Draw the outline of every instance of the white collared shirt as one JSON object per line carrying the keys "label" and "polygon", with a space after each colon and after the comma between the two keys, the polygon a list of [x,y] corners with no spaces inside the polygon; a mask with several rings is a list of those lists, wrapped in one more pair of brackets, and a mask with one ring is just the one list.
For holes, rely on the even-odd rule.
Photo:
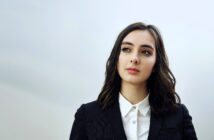
{"label": "white collared shirt", "polygon": [[148,97],[149,95],[146,96],[143,100],[138,103],[134,105],[132,104],[120,93],[119,96],[119,100],[120,108],[123,124],[124,129],[126,134],[127,140],[147,140],[149,132],[150,122],[150,107]]}

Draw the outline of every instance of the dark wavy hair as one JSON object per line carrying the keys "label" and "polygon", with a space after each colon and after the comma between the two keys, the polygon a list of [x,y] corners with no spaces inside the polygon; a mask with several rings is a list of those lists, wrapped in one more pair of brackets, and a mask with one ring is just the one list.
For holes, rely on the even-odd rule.
{"label": "dark wavy hair", "polygon": [[156,62],[154,66],[154,72],[150,76],[147,82],[147,90],[149,90],[149,102],[151,109],[152,113],[159,115],[163,115],[171,111],[175,110],[177,106],[180,101],[179,95],[175,92],[175,88],[176,80],[174,76],[169,67],[169,65],[162,38],[160,33],[157,27],[153,25],[147,25],[141,22],[137,22],[132,24],[128,26],[121,32],[117,38],[113,48],[109,57],[106,64],[105,80],[104,85],[98,97],[97,101],[99,105],[100,105],[102,109],[107,109],[116,102],[118,102],[118,99],[121,86],[121,78],[118,73],[117,66],[119,55],[120,53],[122,40],[131,32],[135,30],[147,30],[153,37],[155,41],[156,53]]}

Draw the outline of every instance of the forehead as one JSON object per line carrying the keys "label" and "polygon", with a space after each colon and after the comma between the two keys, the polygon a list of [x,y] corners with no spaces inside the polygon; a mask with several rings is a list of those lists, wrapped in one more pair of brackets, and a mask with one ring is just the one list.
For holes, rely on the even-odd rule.
{"label": "forehead", "polygon": [[146,44],[155,47],[155,40],[154,38],[149,31],[145,30],[135,30],[126,35],[122,42],[128,42],[138,45],[136,44],[142,45]]}

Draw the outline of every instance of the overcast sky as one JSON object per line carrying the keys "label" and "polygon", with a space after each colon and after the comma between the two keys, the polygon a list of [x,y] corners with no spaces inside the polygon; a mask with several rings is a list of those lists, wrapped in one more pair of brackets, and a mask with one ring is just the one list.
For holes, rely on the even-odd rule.
{"label": "overcast sky", "polygon": [[75,0],[0,0],[0,108],[0,139],[3,140],[68,140],[75,113],[78,107],[82,104],[96,99],[104,82],[105,64],[113,46],[115,40],[119,32],[129,24],[138,21],[156,25],[161,31],[169,59],[170,66],[177,80],[177,84],[176,89],[181,98],[182,102],[187,106],[192,116],[198,137],[203,140],[211,140],[214,136],[212,129],[214,126],[213,116],[214,118],[214,91],[213,87],[214,73],[214,59],[213,55],[214,49],[214,12],[212,0],[205,0],[201,1],[191,0],[188,1],[184,0],[176,1],[166,0],[158,1],[152,0],[148,1],[140,0],[110,0],[106,1],[96,0]]}

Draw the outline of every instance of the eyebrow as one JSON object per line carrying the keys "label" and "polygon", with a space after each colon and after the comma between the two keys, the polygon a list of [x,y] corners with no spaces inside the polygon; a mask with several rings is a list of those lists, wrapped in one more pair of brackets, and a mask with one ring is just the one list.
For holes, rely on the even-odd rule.
{"label": "eyebrow", "polygon": [[[155,48],[150,45],[146,44],[139,46],[143,48],[148,48],[153,49]],[[134,44],[130,42],[122,42],[121,46],[122,45],[129,45],[134,46]]]}

